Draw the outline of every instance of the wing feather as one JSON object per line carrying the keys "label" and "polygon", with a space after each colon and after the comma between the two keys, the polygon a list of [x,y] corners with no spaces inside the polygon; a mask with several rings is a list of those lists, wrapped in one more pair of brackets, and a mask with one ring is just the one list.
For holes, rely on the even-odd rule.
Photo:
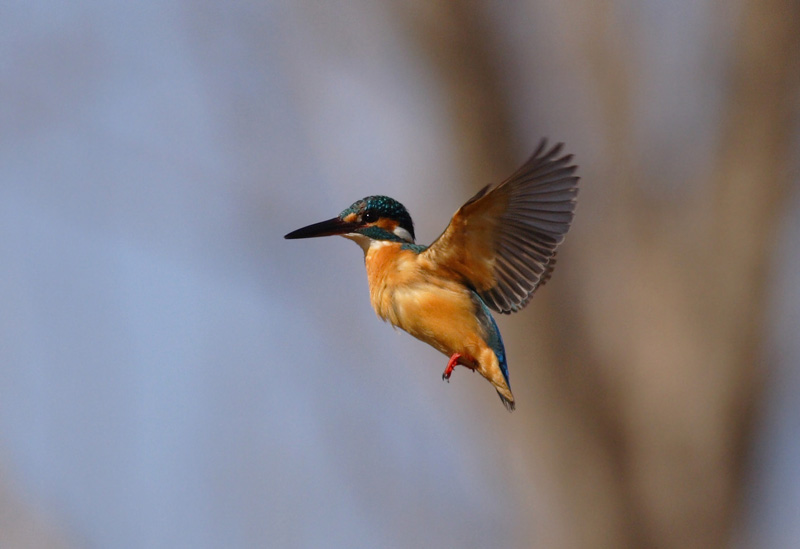
{"label": "wing feather", "polygon": [[479,294],[487,306],[498,312],[507,313],[517,311],[526,305],[537,288],[549,278],[552,271],[556,249],[563,240],[572,222],[578,190],[578,179],[571,155],[561,155],[563,144],[548,149],[546,140],[542,140],[530,158],[506,180],[494,187],[484,187],[456,212],[446,230],[421,256],[434,269],[442,269],[461,278]]}

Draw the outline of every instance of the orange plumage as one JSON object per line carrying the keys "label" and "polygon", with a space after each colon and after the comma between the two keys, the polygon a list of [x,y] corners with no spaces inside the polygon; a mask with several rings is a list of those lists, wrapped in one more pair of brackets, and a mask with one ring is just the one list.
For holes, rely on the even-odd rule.
{"label": "orange plumage", "polygon": [[486,341],[487,336],[476,316],[474,294],[464,284],[442,275],[441,269],[424,256],[409,250],[403,250],[401,243],[394,242],[379,246],[370,246],[365,257],[372,305],[379,317],[449,356],[459,354],[463,357],[459,363],[476,370],[494,385],[498,392],[510,406],[514,407],[514,398],[500,366],[499,359]]}

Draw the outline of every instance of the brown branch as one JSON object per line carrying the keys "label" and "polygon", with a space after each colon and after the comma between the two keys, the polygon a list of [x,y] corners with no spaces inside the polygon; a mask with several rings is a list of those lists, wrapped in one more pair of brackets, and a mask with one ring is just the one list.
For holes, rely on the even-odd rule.
{"label": "brown branch", "polygon": [[503,178],[521,160],[513,156],[512,114],[499,70],[498,59],[503,57],[498,52],[483,4],[474,0],[462,2],[416,0],[411,2],[389,4],[420,49],[422,57],[429,62],[442,87],[443,106],[448,109],[452,123],[452,134],[460,151],[464,169],[462,180],[472,190]]}

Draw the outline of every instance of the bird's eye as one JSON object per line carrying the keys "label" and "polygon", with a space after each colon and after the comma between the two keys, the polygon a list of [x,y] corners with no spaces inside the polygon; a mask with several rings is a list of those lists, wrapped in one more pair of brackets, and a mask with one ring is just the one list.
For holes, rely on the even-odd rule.
{"label": "bird's eye", "polygon": [[365,212],[364,213],[362,217],[363,222],[370,223],[378,220],[378,216],[374,211],[370,210],[369,210]]}

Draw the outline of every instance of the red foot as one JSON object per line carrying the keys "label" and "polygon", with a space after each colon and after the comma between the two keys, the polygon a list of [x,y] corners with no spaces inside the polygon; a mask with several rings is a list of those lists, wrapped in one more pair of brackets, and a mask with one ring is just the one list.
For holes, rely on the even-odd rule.
{"label": "red foot", "polygon": [[442,379],[449,382],[449,380],[455,367],[460,364],[473,370],[474,372],[474,368],[459,361],[462,357],[468,360],[472,360],[470,358],[460,353],[454,353],[450,358],[443,374],[442,375]]}

